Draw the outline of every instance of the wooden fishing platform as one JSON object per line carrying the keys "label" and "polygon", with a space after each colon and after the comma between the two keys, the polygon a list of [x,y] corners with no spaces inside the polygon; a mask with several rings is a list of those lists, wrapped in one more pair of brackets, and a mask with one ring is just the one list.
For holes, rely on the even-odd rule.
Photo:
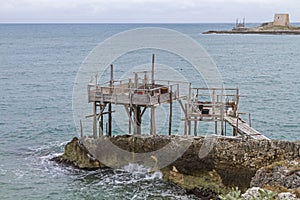
{"label": "wooden fishing platform", "polygon": [[[150,135],[156,135],[155,109],[162,104],[169,104],[169,124],[168,131],[170,136],[172,132],[173,103],[178,102],[184,114],[184,135],[191,135],[193,128],[194,136],[198,136],[198,123],[203,122],[215,122],[215,134],[226,135],[226,123],[232,126],[234,136],[241,135],[260,140],[269,139],[253,128],[239,117],[238,105],[240,96],[238,88],[192,88],[191,83],[176,81],[164,80],[154,80],[154,55],[152,55],[152,70],[148,71],[134,72],[134,78],[130,78],[125,80],[114,80],[113,71],[113,65],[110,66],[110,82],[106,85],[100,85],[96,79],[96,83],[89,82],[88,87],[88,102],[93,104],[93,114],[85,117],[93,117],[93,138],[104,135],[104,125],[106,124],[106,134],[112,137],[112,105],[116,105],[123,106],[128,116],[128,132],[130,135],[133,127],[133,134],[141,135],[142,117],[146,110],[150,109]],[[183,83],[188,85],[188,94],[179,94]],[[108,115],[106,123],[104,123],[104,115]],[[147,76],[151,73],[151,79]]]}

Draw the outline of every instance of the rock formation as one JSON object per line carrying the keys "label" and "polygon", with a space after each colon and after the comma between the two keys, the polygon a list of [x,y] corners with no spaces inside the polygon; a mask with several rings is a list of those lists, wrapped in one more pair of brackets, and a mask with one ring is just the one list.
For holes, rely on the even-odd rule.
{"label": "rock formation", "polygon": [[[60,162],[64,162],[83,169],[91,169],[107,167],[117,167],[117,164],[122,165],[135,162],[150,167],[154,170],[161,170],[165,179],[175,183],[190,190],[210,191],[210,194],[218,194],[225,193],[232,187],[239,187],[242,191],[246,191],[250,186],[258,186],[263,187],[273,181],[273,189],[278,186],[296,190],[299,185],[299,168],[300,146],[299,142],[256,140],[242,138],[220,137],[211,137],[209,141],[206,137],[178,136],[140,136],[124,135],[126,136],[104,137],[94,139],[85,137],[80,139],[74,139],[66,145],[64,155],[54,159]],[[111,150],[107,152],[108,143],[115,145],[120,149],[117,151]],[[150,153],[143,156],[138,154],[147,152]],[[279,163],[286,163],[284,167],[280,167]],[[159,150],[165,148],[163,152],[168,154],[162,154]],[[172,152],[176,152],[177,158],[173,156]],[[181,149],[180,146],[186,147]],[[121,153],[123,150],[126,154]]]}

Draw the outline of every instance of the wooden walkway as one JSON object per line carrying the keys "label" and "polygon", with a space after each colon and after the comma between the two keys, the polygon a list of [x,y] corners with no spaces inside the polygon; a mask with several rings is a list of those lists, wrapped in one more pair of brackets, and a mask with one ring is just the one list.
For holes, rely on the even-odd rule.
{"label": "wooden walkway", "polygon": [[235,117],[228,116],[224,116],[224,120],[230,124],[232,126],[237,129],[240,134],[243,135],[248,136],[254,139],[261,140],[270,140],[270,139],[260,133],[256,130],[251,127],[244,121],[239,118],[239,119]]}

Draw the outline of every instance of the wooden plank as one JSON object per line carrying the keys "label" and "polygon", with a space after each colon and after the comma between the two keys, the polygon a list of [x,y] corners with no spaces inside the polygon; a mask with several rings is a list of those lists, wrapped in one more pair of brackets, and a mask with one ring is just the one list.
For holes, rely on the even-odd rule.
{"label": "wooden plank", "polygon": [[[237,129],[238,132],[242,135],[246,135],[254,139],[263,140],[263,139],[267,140],[271,140],[270,139],[260,133],[256,130],[251,127],[244,121],[235,117],[227,116],[225,116],[224,119],[227,122],[232,126]],[[238,123],[235,122],[239,121],[238,122]]]}

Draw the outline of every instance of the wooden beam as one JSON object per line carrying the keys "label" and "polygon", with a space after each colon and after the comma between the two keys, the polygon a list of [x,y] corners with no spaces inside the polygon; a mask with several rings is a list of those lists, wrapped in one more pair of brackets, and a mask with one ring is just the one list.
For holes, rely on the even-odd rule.
{"label": "wooden beam", "polygon": [[155,70],[154,72],[155,62],[155,54],[152,54],[152,64],[151,77],[151,81],[153,86],[155,83],[154,76]]}
{"label": "wooden beam", "polygon": [[[129,134],[131,134],[131,125],[134,126],[134,123],[132,119],[132,107],[131,109],[128,105],[124,105],[125,110],[129,118],[129,128],[130,126],[129,130]],[[128,110],[129,109],[131,110]]]}
{"label": "wooden beam", "polygon": [[197,136],[197,120],[195,120],[194,123],[194,136]]}
{"label": "wooden beam", "polygon": [[112,105],[110,102],[108,105],[108,136],[111,137],[112,135]]}
{"label": "wooden beam", "polygon": [[150,134],[152,135],[156,135],[156,131],[155,116],[155,107],[153,106],[151,106],[150,113]]}
{"label": "wooden beam", "polygon": [[81,139],[83,136],[83,131],[82,120],[80,118],[80,133]]}
{"label": "wooden beam", "polygon": [[145,112],[147,108],[146,106],[145,106],[141,113],[141,118]]}
{"label": "wooden beam", "polygon": [[93,116],[93,137],[96,138],[97,138],[97,117],[96,113],[97,111],[97,107],[96,102],[94,102],[93,107],[93,111],[94,115]]}
{"label": "wooden beam", "polygon": [[169,114],[169,135],[173,134],[171,133],[172,131],[172,109],[173,105],[171,104],[173,104],[172,99],[172,91],[170,91],[170,98],[169,96],[170,100],[170,104],[169,109],[170,107]]}

